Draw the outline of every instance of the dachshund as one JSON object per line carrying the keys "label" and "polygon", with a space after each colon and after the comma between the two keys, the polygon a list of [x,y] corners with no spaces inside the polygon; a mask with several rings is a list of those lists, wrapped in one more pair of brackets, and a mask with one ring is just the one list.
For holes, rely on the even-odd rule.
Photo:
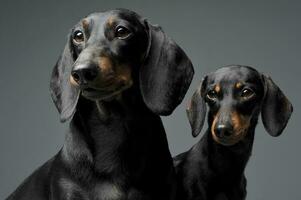
{"label": "dachshund", "polygon": [[70,124],[63,147],[58,153],[27,178],[8,199],[31,199],[98,200],[162,200],[174,199],[176,194],[176,175],[165,132],[160,116],[169,115],[182,101],[191,82],[194,72],[192,63],[183,50],[157,26],[151,24],[144,18],[132,11],[124,9],[117,9],[104,12],[90,14],[78,22],[72,29],[68,37],[67,43],[53,70],[50,86],[51,96],[60,114],[60,120],[64,122],[71,119]]}
{"label": "dachshund", "polygon": [[192,135],[195,137],[199,134],[203,126],[206,115],[206,103],[209,107],[208,118],[208,129],[198,143],[193,146],[190,150],[179,155],[174,158],[174,163],[176,168],[178,184],[182,190],[179,195],[179,199],[192,200],[242,200],[246,198],[246,179],[244,174],[244,170],[251,154],[254,138],[254,134],[259,115],[261,113],[263,124],[267,132],[272,136],[279,136],[285,128],[293,110],[292,105],[283,93],[270,77],[262,74],[253,68],[247,66],[233,65],[224,67],[206,76],[202,81],[200,86],[193,95],[187,110],[188,119],[192,128]]}

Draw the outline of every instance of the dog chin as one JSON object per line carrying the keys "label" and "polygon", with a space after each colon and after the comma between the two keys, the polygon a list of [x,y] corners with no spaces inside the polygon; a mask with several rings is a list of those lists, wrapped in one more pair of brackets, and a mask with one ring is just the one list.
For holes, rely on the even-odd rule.
{"label": "dog chin", "polygon": [[237,140],[233,141],[235,140],[223,139],[215,139],[216,142],[224,146],[232,146],[238,143],[240,140]]}

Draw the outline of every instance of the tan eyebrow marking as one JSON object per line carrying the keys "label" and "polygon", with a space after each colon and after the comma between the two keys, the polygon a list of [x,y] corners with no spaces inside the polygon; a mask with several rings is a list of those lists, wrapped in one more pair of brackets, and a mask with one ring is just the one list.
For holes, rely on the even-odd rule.
{"label": "tan eyebrow marking", "polygon": [[240,82],[238,82],[235,84],[235,88],[239,89],[240,88],[244,85]]}
{"label": "tan eyebrow marking", "polygon": [[220,85],[218,83],[216,86],[215,84],[214,91],[217,93],[219,93],[221,89]]}
{"label": "tan eyebrow marking", "polygon": [[82,19],[82,24],[84,29],[87,30],[88,30],[89,26],[89,24],[88,20],[84,19],[83,21]]}
{"label": "tan eyebrow marking", "polygon": [[109,17],[108,22],[107,22],[109,26],[113,26],[113,25],[115,21],[115,17]]}

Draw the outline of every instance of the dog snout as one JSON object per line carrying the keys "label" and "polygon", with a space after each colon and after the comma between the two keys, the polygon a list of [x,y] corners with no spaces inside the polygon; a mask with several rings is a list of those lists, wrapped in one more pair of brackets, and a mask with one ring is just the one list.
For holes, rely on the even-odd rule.
{"label": "dog snout", "polygon": [[91,83],[97,78],[99,71],[98,67],[96,65],[90,64],[81,64],[74,66],[73,71],[72,69],[71,75],[74,80],[77,84],[81,86],[83,85],[87,85]]}

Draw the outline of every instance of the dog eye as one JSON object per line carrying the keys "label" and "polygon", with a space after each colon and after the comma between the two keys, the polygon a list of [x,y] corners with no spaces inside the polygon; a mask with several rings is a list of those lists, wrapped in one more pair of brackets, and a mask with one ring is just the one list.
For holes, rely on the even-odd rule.
{"label": "dog eye", "polygon": [[241,97],[245,99],[250,99],[251,98],[255,95],[254,91],[248,88],[244,88],[246,89],[243,89],[241,93]]}
{"label": "dog eye", "polygon": [[84,41],[84,35],[82,31],[78,30],[74,32],[73,37],[73,41],[76,43],[80,43]]}
{"label": "dog eye", "polygon": [[115,37],[117,37],[119,39],[124,39],[128,37],[131,33],[132,32],[128,29],[122,26],[118,26],[116,29],[115,33]]}
{"label": "dog eye", "polygon": [[212,101],[218,98],[218,94],[215,92],[217,91],[211,90],[207,93],[207,96],[206,94],[207,99],[212,100]]}

